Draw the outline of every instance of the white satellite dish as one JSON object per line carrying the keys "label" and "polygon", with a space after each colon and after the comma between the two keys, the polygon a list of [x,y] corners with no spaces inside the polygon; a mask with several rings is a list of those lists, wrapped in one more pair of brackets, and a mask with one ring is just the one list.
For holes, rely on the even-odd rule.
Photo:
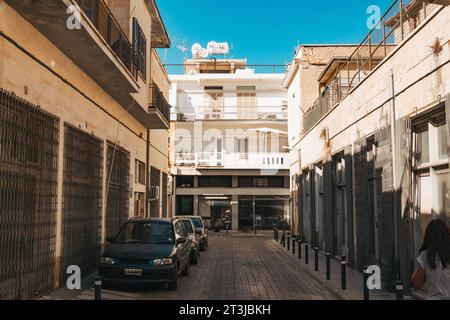
{"label": "white satellite dish", "polygon": [[203,48],[201,44],[197,43],[196,43],[192,46],[192,50],[191,48],[193,58],[207,58],[209,54],[207,49]]}

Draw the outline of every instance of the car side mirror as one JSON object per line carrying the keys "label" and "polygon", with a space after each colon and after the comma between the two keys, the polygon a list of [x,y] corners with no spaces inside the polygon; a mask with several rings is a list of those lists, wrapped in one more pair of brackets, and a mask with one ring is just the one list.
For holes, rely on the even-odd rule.
{"label": "car side mirror", "polygon": [[107,239],[107,242],[112,243],[116,242],[115,241],[115,237],[107,237],[106,241]]}
{"label": "car side mirror", "polygon": [[178,238],[176,242],[177,242],[178,245],[186,243],[188,241],[184,238]]}

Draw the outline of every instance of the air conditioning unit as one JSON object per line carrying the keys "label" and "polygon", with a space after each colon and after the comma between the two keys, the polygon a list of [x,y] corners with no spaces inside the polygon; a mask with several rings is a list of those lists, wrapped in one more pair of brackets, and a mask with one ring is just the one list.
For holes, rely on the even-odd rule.
{"label": "air conditioning unit", "polygon": [[160,196],[160,187],[158,186],[151,186],[150,189],[149,195],[149,199],[150,201],[159,200]]}

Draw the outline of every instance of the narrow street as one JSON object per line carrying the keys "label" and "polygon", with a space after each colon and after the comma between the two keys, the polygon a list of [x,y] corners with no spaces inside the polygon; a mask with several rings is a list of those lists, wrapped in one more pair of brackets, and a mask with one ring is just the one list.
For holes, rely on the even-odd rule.
{"label": "narrow street", "polygon": [[[191,274],[187,277],[179,276],[179,289],[174,292],[168,291],[165,287],[123,288],[119,291],[103,290],[103,299],[117,299],[124,300],[128,299],[147,300],[308,300],[339,299],[334,294],[309,275],[307,271],[298,265],[284,253],[282,247],[272,242],[272,233],[258,234],[260,235],[231,233],[227,237],[224,233],[218,234],[210,233],[210,248],[201,254],[200,263],[196,266],[191,266]],[[91,288],[80,291],[71,291],[61,288],[43,299],[85,299],[92,300],[94,296],[94,290]]]}

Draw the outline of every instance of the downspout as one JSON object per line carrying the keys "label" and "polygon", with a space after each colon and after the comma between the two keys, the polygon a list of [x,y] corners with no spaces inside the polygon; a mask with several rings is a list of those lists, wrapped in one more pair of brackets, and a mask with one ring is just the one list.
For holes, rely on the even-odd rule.
{"label": "downspout", "polygon": [[394,244],[395,262],[399,277],[400,276],[399,259],[398,236],[398,210],[397,193],[399,189],[398,185],[397,176],[397,152],[396,129],[396,118],[395,111],[396,103],[394,81],[394,74],[392,69],[390,69],[388,75],[389,73],[390,86],[391,104],[390,104],[391,144],[392,167],[393,185],[393,194],[394,234]]}

